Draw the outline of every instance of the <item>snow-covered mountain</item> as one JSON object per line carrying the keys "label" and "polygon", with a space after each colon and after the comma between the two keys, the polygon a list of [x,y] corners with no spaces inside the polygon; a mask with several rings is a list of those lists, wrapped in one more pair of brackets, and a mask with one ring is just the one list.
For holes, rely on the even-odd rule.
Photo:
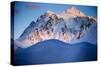
{"label": "snow-covered mountain", "polygon": [[71,44],[79,43],[83,42],[87,42],[93,44],[97,44],[97,25],[95,24],[93,24],[88,30],[85,34],[84,36],[79,39],[74,40],[69,43]]}
{"label": "snow-covered mountain", "polygon": [[62,13],[58,14],[54,12],[50,11],[48,11],[43,14],[39,17],[38,16],[37,21],[32,21],[29,26],[25,29],[21,36],[16,40],[14,41],[19,43],[21,44],[17,46],[24,47],[22,48],[28,47],[41,41],[42,41],[50,39],[57,39],[61,41],[66,42],[66,43],[74,40],[79,39],[85,35],[88,30],[93,24],[97,24],[96,18],[95,18],[88,16],[87,16],[82,12],[75,7],[71,7],[71,8],[64,10]]}

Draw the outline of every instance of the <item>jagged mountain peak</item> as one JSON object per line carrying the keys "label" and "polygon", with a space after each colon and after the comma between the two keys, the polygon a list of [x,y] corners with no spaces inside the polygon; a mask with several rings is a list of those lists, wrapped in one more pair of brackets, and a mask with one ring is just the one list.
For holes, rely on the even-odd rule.
{"label": "jagged mountain peak", "polygon": [[48,11],[38,17],[36,22],[32,21],[30,24],[25,30],[22,34],[21,37],[20,36],[17,40],[24,44],[25,46],[26,44],[26,47],[37,43],[45,40],[52,39],[56,39],[67,43],[75,39],[80,39],[86,32],[91,25],[97,22],[97,21],[92,18],[90,18],[83,13],[75,7],[72,6],[72,7],[66,10],[65,11],[65,12],[61,14],[57,14],[51,11]]}
{"label": "jagged mountain peak", "polygon": [[55,14],[53,11],[47,10],[43,15],[47,17],[49,17]]}
{"label": "jagged mountain peak", "polygon": [[75,6],[71,6],[69,9],[69,10],[74,11],[79,11]]}
{"label": "jagged mountain peak", "polygon": [[83,17],[87,16],[77,8],[73,6],[65,10],[65,13],[68,14],[75,16],[79,16]]}
{"label": "jagged mountain peak", "polygon": [[47,13],[50,14],[54,14],[54,12],[53,11],[47,10]]}

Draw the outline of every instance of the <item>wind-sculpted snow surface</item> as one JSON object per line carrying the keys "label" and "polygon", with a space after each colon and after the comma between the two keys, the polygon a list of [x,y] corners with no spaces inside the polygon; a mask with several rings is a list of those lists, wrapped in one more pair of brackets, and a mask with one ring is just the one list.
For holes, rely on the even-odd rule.
{"label": "wind-sculpted snow surface", "polygon": [[97,60],[97,47],[96,45],[85,42],[78,43],[74,44],[71,44],[65,43],[61,41],[52,39],[53,40],[48,40],[41,42],[38,43],[30,47],[26,48],[19,48],[19,49],[15,51],[15,55],[14,60],[15,58],[14,64],[17,65],[23,65],[38,64],[44,64],[57,63],[72,62],[88,61]]}

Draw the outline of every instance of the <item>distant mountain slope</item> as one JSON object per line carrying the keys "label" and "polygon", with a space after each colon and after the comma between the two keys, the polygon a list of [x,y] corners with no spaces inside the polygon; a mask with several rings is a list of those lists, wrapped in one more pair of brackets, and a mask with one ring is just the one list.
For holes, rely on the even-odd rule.
{"label": "distant mountain slope", "polygon": [[88,42],[93,44],[97,44],[97,25],[95,24],[93,24],[88,30],[87,32],[82,38],[74,40],[70,42],[71,44],[83,42]]}
{"label": "distant mountain slope", "polygon": [[42,41],[50,39],[57,39],[67,43],[73,40],[79,39],[85,35],[90,27],[94,24],[97,24],[97,20],[93,17],[87,16],[85,14],[75,7],[71,7],[71,8],[65,10],[59,14],[56,13],[51,11],[48,11],[41,15],[37,18],[37,21],[35,21],[33,20],[30,24],[24,31],[22,34],[15,42],[17,41],[18,42],[23,44],[25,44],[20,46],[24,48],[30,47],[30,46]]}
{"label": "distant mountain slope", "polygon": [[48,40],[37,43],[37,44],[27,48],[21,48],[15,51],[14,64],[16,65],[20,65],[35,64],[41,64],[56,63],[71,62],[87,61],[96,60],[97,58],[97,47],[96,45],[84,42],[79,43],[75,44],[71,44],[65,43],[61,41],[53,39],[52,40]]}

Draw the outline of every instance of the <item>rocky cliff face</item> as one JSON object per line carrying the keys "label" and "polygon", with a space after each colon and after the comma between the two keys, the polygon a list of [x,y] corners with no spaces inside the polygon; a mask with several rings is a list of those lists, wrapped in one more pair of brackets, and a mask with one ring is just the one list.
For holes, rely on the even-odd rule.
{"label": "rocky cliff face", "polygon": [[38,17],[36,22],[32,21],[29,26],[25,29],[21,36],[16,40],[20,42],[25,46],[23,47],[27,47],[34,44],[38,43],[38,42],[50,39],[56,39],[60,40],[64,42],[69,42],[75,39],[79,39],[83,36],[85,35],[85,34],[88,30],[90,26],[97,23],[96,19],[92,17],[87,16],[82,12],[76,8],[74,7],[72,7],[68,9],[59,14],[55,13],[51,11],[48,11],[40,16],[41,17]]}

